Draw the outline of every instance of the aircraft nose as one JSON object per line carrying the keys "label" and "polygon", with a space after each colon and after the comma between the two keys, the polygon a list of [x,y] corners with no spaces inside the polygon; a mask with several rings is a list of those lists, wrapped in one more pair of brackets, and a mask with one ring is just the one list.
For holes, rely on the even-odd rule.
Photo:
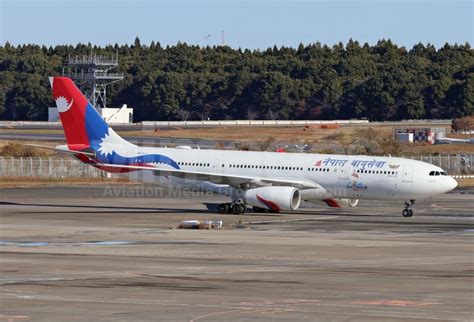
{"label": "aircraft nose", "polygon": [[458,185],[458,183],[454,178],[450,177],[449,178],[448,184],[449,188],[448,192],[449,191],[454,190]]}
{"label": "aircraft nose", "polygon": [[454,178],[447,176],[449,177],[444,177],[444,181],[443,179],[439,184],[439,189],[440,193],[446,193],[450,191],[451,191],[457,187],[458,183]]}

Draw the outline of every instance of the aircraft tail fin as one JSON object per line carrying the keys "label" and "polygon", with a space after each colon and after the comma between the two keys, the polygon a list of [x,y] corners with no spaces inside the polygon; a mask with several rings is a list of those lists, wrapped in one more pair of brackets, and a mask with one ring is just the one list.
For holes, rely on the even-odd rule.
{"label": "aircraft tail fin", "polygon": [[70,78],[66,77],[51,77],[49,78],[53,93],[53,98],[55,99],[61,122],[63,126],[66,138],[68,148],[72,150],[81,150],[99,146],[105,140],[109,143],[124,145],[133,145],[123,139],[110,128],[87,99]]}

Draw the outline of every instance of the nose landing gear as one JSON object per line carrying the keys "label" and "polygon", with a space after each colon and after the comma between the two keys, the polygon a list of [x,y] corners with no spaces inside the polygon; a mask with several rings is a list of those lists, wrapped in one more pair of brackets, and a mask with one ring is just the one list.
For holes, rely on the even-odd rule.
{"label": "nose landing gear", "polygon": [[413,200],[405,201],[404,206],[405,204],[405,208],[402,212],[402,216],[405,217],[412,217],[413,215],[413,209],[412,209],[414,205],[415,201],[415,200],[411,199]]}

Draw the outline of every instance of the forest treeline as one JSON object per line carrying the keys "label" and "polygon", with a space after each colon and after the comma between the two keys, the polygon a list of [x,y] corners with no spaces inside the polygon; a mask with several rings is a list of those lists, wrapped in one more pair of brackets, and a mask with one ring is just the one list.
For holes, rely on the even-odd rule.
{"label": "forest treeline", "polygon": [[446,45],[438,49],[429,44],[418,44],[410,49],[400,47],[388,40],[382,40],[373,46],[350,40],[346,45],[340,43],[331,47],[317,43],[297,47],[275,47],[264,50],[233,49],[227,46],[202,47],[181,43],[163,48],[158,42],[143,46],[137,37],[132,45],[112,45],[100,48],[89,44],[49,47],[28,44],[13,46],[8,43],[0,47],[0,120],[47,120],[47,106],[54,106],[47,76],[60,75],[70,56],[94,54],[103,55],[118,55],[120,64],[116,71],[125,73],[125,79],[108,88],[109,106],[127,104],[135,109],[134,121],[151,120],[251,119],[332,119],[367,118],[371,120],[389,120],[430,118],[454,118],[474,114],[474,53],[469,44],[459,45]]}

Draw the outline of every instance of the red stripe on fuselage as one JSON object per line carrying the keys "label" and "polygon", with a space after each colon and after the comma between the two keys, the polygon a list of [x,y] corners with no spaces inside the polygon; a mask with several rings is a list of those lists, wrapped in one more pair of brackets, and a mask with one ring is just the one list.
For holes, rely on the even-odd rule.
{"label": "red stripe on fuselage", "polygon": [[[121,167],[113,166],[113,167],[105,165],[91,164],[95,167],[104,171],[112,173],[127,173],[137,171],[142,171],[142,169],[133,169],[125,167]],[[134,164],[130,164],[130,166],[138,166],[147,167],[151,169],[155,168],[153,165],[138,163]]]}

